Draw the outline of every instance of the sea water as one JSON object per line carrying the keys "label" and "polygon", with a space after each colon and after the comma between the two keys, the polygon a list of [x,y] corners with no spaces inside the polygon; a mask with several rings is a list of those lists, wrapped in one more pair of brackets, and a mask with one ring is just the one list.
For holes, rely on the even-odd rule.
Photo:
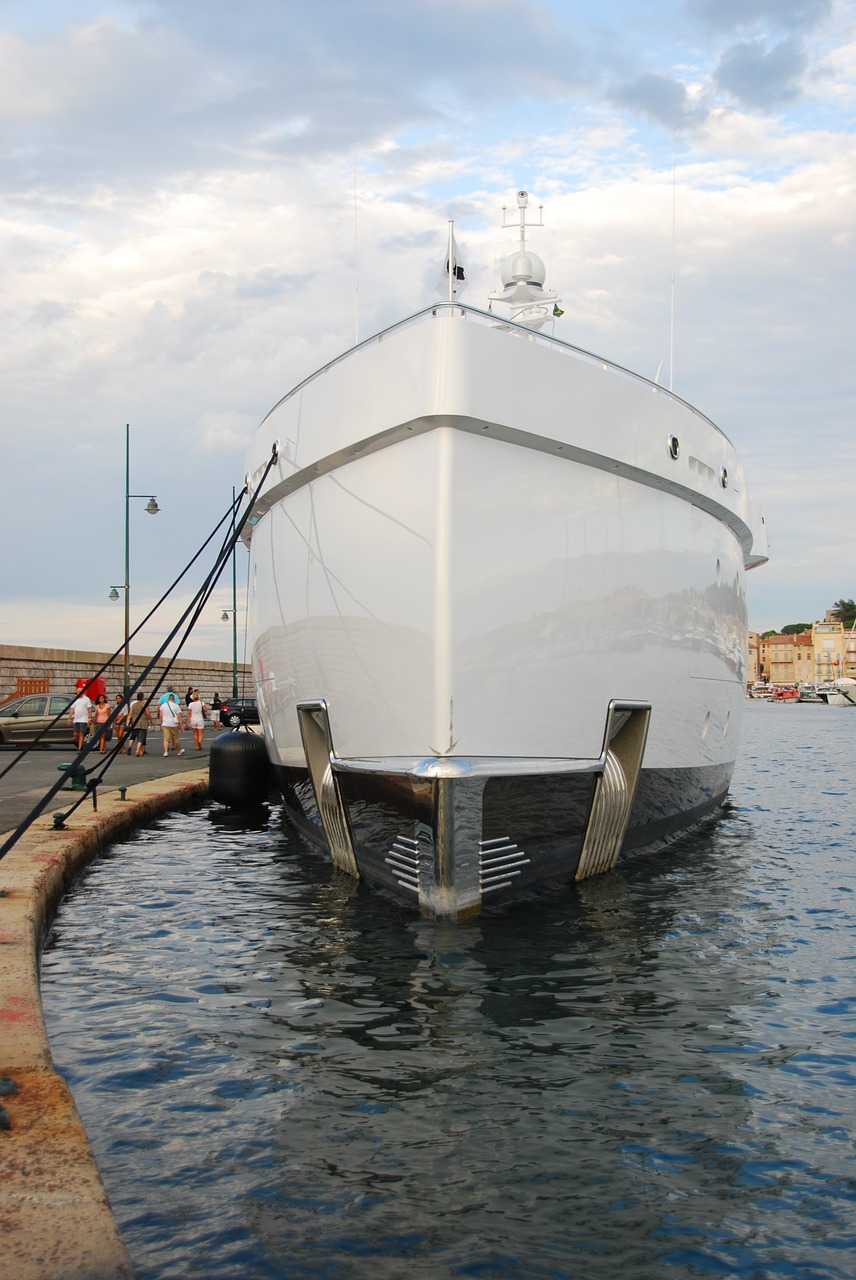
{"label": "sea water", "polygon": [[812,705],[748,704],[731,797],[720,817],[656,857],[635,860],[553,898],[460,926],[427,922],[336,873],[295,835],[282,833],[275,809],[250,822],[227,821],[208,810],[168,816],[97,861],[64,904],[43,963],[43,997],[55,1061],[72,1086],[122,1233],[141,1280],[184,1278],[577,1277],[630,1280],[719,1276],[856,1277],[856,890],[855,711]]}

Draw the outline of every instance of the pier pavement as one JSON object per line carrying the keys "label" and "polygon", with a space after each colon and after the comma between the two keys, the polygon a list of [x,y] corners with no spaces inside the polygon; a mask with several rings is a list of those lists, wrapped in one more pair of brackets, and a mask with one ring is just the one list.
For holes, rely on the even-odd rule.
{"label": "pier pavement", "polygon": [[[73,761],[77,754],[73,746],[53,746],[31,750],[0,782],[0,833],[12,830],[27,817],[35,805],[60,776],[59,765]],[[185,755],[163,757],[160,732],[150,731],[146,756],[139,757],[117,756],[110,766],[103,784],[98,789],[99,802],[102,794],[139,782],[160,779],[208,767],[210,745],[217,733],[205,729],[202,752],[195,752],[191,733],[184,731],[181,735],[181,744],[185,751]],[[80,793],[64,787],[53,799],[45,812],[51,815],[56,811],[68,809]],[[2,747],[0,751],[0,774],[19,752],[20,748]],[[85,759],[83,768],[90,772],[105,760],[96,750]],[[91,799],[87,798],[84,805],[92,808]]]}
{"label": "pier pavement", "polygon": [[[16,1280],[133,1280],[133,1267],[116,1226],[87,1137],[67,1084],[54,1068],[43,1019],[39,989],[39,957],[60,901],[85,866],[106,846],[168,810],[191,807],[207,795],[209,746],[215,734],[207,732],[203,752],[194,751],[191,734],[182,734],[185,755],[163,758],[159,735],[152,734],[146,757],[117,757],[98,791],[97,812],[88,796],[60,830],[55,827],[53,813],[67,810],[81,792],[63,788],[0,863],[0,1234],[2,1238],[2,1273]],[[58,766],[74,759],[75,753],[63,747],[31,752],[0,783],[0,844],[58,778]],[[0,771],[14,753],[0,749]],[[84,761],[88,769],[100,759],[95,753]]]}

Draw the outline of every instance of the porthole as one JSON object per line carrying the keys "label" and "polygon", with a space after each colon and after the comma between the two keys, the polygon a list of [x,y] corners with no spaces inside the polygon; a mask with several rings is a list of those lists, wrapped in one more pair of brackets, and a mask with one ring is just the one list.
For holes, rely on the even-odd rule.
{"label": "porthole", "polygon": [[669,453],[673,460],[677,460],[680,453],[680,446],[678,438],[672,434],[668,438],[667,445]]}
{"label": "porthole", "polygon": [[719,473],[719,478],[721,486],[724,490],[728,485],[728,472],[726,468],[722,466]]}

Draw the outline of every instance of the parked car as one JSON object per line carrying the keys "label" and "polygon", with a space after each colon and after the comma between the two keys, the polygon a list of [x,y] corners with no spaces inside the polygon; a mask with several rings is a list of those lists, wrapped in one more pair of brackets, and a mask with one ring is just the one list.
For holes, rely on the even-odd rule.
{"label": "parked car", "polygon": [[219,705],[220,719],[222,724],[225,724],[232,728],[236,728],[243,724],[260,724],[257,702],[256,697],[239,697],[223,700]]}
{"label": "parked car", "polygon": [[24,745],[33,742],[59,714],[59,719],[42,740],[44,744],[74,744],[74,735],[68,721],[68,709],[74,699],[70,696],[55,694],[43,694],[22,696],[0,705],[0,745]]}

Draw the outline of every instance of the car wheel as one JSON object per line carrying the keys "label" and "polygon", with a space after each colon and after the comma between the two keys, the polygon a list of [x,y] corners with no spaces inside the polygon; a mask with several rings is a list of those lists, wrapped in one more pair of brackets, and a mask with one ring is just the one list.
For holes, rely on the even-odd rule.
{"label": "car wheel", "polygon": [[237,713],[233,712],[228,717],[228,724],[233,728],[239,727],[241,723],[241,716]]}

